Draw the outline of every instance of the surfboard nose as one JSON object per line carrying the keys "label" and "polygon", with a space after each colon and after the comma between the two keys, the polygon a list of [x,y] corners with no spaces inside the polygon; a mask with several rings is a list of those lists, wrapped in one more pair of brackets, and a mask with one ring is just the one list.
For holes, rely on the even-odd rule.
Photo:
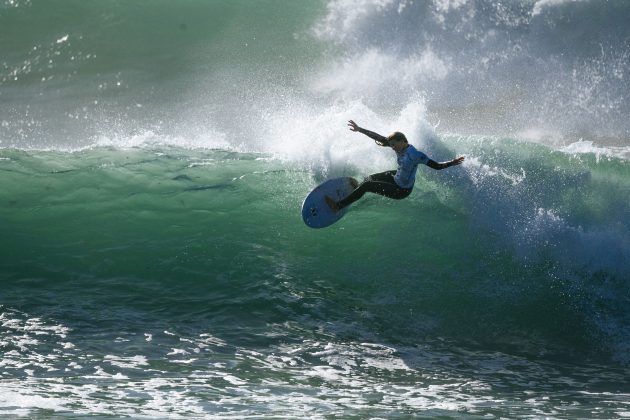
{"label": "surfboard nose", "polygon": [[314,188],[305,199],[302,206],[302,215],[304,223],[311,228],[321,228],[326,227],[338,221],[346,213],[345,209],[334,211],[326,201],[326,197],[333,200],[339,200],[344,198],[354,190],[352,178],[346,177],[329,180]]}

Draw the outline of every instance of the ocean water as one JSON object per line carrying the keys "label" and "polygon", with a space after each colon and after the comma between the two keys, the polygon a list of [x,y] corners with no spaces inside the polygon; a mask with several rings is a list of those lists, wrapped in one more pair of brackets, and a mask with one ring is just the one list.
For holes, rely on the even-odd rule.
{"label": "ocean water", "polygon": [[[594,1],[469,1],[347,0],[315,1],[246,0],[125,2],[121,1],[1,0],[0,13],[0,418],[52,418],[408,418],[412,417],[499,418],[630,418],[630,85],[630,3]],[[333,176],[363,176],[395,167],[395,155],[345,127],[349,119],[383,134],[400,131],[436,161],[466,156],[464,165],[442,171],[419,167],[414,193],[401,202],[367,194],[333,227],[315,231],[302,224],[301,201],[315,185]]]}

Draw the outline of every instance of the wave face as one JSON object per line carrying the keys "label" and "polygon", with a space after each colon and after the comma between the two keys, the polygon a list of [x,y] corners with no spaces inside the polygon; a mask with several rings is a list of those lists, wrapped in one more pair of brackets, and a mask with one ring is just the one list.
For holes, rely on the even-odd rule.
{"label": "wave face", "polygon": [[[361,1],[299,2],[257,1],[155,1],[145,6],[128,2],[6,0],[0,3],[0,240],[0,415],[12,416],[251,417],[356,417],[463,416],[581,418],[627,416],[630,333],[630,191],[627,74],[630,5],[623,2],[567,1]],[[317,183],[334,176],[362,176],[393,168],[395,155],[344,127],[350,118],[378,132],[403,131],[413,144],[438,161],[465,154],[465,164],[441,172],[419,167],[414,193],[400,202],[368,194],[338,224],[323,230],[308,229],[299,217],[302,200]]]}
{"label": "wave face", "polygon": [[[1,412],[34,416],[65,413],[146,416],[292,416],[295,403],[319,417],[335,412],[359,416],[415,413],[523,416],[533,413],[582,417],[596,409],[609,418],[624,412],[627,383],[630,257],[627,161],[601,156],[552,151],[543,146],[508,140],[444,137],[439,145],[467,153],[469,160],[459,171],[438,172],[421,169],[413,195],[399,202],[372,196],[361,201],[335,226],[318,232],[302,225],[300,202],[323,174],[306,167],[258,154],[149,145],[127,149],[104,147],[75,152],[8,150],[0,152],[1,318],[2,375]],[[362,172],[348,167],[345,174],[359,176]]]}

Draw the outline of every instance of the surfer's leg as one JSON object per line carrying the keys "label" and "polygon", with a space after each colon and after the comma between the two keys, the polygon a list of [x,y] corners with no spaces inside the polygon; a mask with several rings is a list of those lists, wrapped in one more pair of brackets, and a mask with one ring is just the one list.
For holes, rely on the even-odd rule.
{"label": "surfer's leg", "polygon": [[395,184],[390,183],[386,182],[379,182],[372,186],[374,187],[368,192],[370,192],[394,199],[402,199],[407,197],[411,193],[411,189],[402,188]]}
{"label": "surfer's leg", "polygon": [[412,189],[406,188],[401,188],[394,180],[395,171],[388,171],[371,176],[372,182],[368,191],[377,194],[394,199],[402,199],[406,197],[411,193]]}
{"label": "surfer's leg", "polygon": [[387,171],[370,175],[366,179],[366,181],[379,182],[395,182],[393,178],[396,172],[397,171],[389,170],[391,171]]}
{"label": "surfer's leg", "polygon": [[[353,192],[341,201],[348,200],[344,207],[361,198],[365,191],[358,191],[360,186],[359,182],[355,179],[351,178],[350,182],[353,188],[354,188]],[[337,202],[329,196],[324,196],[325,200],[328,206],[335,212],[339,211],[342,207],[338,204],[342,201]]]}
{"label": "surfer's leg", "polygon": [[405,189],[398,186],[395,182],[393,176],[396,171],[388,171],[371,175],[352,192],[348,196],[336,203],[337,210],[344,208],[360,199],[367,192],[374,193],[395,199],[400,199],[404,198],[410,194],[411,189]]}
{"label": "surfer's leg", "polygon": [[[348,206],[361,198],[368,190],[368,185],[369,181],[364,181],[353,191],[347,196],[341,200],[336,203],[336,209],[332,208],[336,211]],[[330,207],[330,203],[329,204]]]}

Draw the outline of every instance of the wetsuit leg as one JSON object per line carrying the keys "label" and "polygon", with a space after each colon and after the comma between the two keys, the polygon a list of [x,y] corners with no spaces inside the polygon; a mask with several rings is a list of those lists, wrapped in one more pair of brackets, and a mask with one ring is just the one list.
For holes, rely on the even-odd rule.
{"label": "wetsuit leg", "polygon": [[358,200],[367,192],[378,194],[393,199],[402,199],[406,197],[411,193],[412,189],[406,188],[402,188],[395,183],[394,176],[397,171],[386,171],[388,172],[379,173],[371,175],[346,197],[337,203],[339,209],[346,207]]}

